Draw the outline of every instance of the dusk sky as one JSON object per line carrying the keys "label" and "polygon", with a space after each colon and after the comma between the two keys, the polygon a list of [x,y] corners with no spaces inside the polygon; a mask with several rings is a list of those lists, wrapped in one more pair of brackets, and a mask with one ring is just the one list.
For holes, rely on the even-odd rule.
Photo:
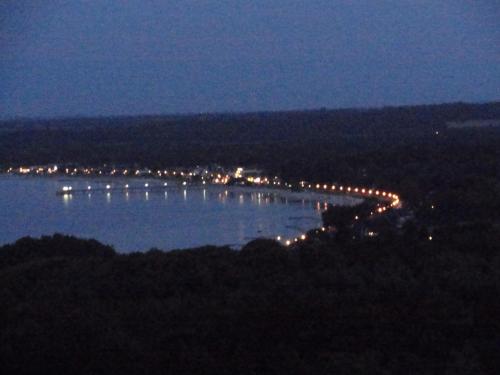
{"label": "dusk sky", "polygon": [[326,0],[198,0],[194,1],[160,0],[29,1],[0,1],[0,117],[32,117],[186,113],[356,107],[465,101],[480,102],[500,99],[500,2],[496,0],[393,0],[356,0],[348,1]]}

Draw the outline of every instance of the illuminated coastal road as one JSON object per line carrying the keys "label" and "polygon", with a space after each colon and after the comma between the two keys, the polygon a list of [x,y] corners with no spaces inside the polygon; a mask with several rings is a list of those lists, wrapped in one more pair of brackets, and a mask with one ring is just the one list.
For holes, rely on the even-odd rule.
{"label": "illuminated coastal road", "polygon": [[[361,198],[373,198],[378,199],[379,203],[370,216],[385,214],[392,209],[401,208],[401,200],[397,194],[380,189],[336,184],[310,184],[303,182],[299,183],[301,191],[328,194],[343,195]],[[187,180],[180,183],[169,186],[167,182],[156,184],[151,184],[147,182],[137,186],[108,184],[103,187],[96,188],[91,185],[84,189],[74,190],[71,185],[65,186],[56,193],[60,195],[71,195],[79,193],[83,193],[96,192],[100,191],[109,194],[113,191],[158,191],[164,189],[184,187],[192,187],[197,185],[188,185]],[[281,190],[291,188],[291,184],[282,181],[272,183],[268,177],[259,177],[252,180],[260,182],[253,186],[260,187],[270,187]],[[273,238],[286,246],[290,246],[301,241],[308,240],[307,233],[302,233],[295,237],[291,238],[286,238],[278,234]],[[199,185],[211,184],[216,185],[226,184],[229,180],[229,176],[220,177],[220,176],[208,181],[203,180]],[[318,232],[327,232],[329,228],[322,227],[315,230]],[[352,220],[358,220],[357,216]]]}

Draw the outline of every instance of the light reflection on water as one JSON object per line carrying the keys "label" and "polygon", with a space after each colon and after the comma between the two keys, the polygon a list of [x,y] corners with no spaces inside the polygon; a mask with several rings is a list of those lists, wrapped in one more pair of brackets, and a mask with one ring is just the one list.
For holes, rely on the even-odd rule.
{"label": "light reflection on water", "polygon": [[[111,244],[119,251],[125,252],[147,250],[153,247],[168,249],[202,246],[207,244],[240,246],[254,238],[261,237],[292,237],[311,228],[319,226],[321,222],[315,201],[291,200],[272,196],[250,189],[214,187],[210,186],[179,188],[172,186],[154,190],[155,181],[150,182],[149,191],[144,191],[144,180],[128,180],[131,189],[115,190],[120,186],[126,186],[123,181],[104,179],[68,179],[7,176],[0,175],[0,244],[10,243],[21,237],[29,235],[36,237],[57,232],[87,238],[95,238],[104,243]],[[56,196],[55,192],[69,182],[76,191],[73,195]],[[142,190],[134,190],[133,186],[142,185]],[[92,185],[92,193],[86,191],[88,185]],[[104,188],[107,184],[112,185],[109,192]],[[77,192],[80,187],[82,192]]]}

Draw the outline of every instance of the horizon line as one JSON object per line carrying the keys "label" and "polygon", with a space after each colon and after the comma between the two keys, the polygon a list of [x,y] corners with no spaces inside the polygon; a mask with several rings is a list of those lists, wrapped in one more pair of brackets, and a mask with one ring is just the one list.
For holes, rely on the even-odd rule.
{"label": "horizon line", "polygon": [[451,105],[483,105],[500,104],[500,98],[486,101],[457,101],[434,103],[406,104],[399,105],[395,104],[376,106],[330,107],[299,108],[293,109],[258,110],[251,111],[230,111],[196,112],[162,113],[115,114],[103,115],[92,115],[78,114],[74,115],[34,116],[26,116],[0,117],[0,123],[16,121],[46,121],[83,120],[113,119],[126,118],[151,118],[158,117],[169,118],[183,117],[187,118],[204,116],[208,117],[229,116],[244,116],[262,114],[296,113],[305,112],[324,112],[347,111],[377,111],[385,109],[421,107],[433,107]]}

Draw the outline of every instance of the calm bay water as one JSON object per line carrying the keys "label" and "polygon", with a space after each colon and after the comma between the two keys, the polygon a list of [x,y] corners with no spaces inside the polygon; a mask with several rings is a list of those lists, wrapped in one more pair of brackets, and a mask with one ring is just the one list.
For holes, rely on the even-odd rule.
{"label": "calm bay water", "polygon": [[[300,194],[283,194],[276,196],[251,188],[229,188],[214,186],[174,186],[153,188],[161,182],[151,180],[149,193],[143,189],[146,180],[138,179],[123,180],[100,178],[89,179],[79,178],[70,179],[0,175],[0,244],[10,243],[24,236],[36,237],[58,233],[68,234],[86,238],[94,238],[104,243],[112,245],[120,252],[143,251],[154,247],[166,250],[202,246],[207,244],[240,246],[257,237],[293,237],[311,228],[321,226],[320,211],[324,206],[325,198],[320,195]],[[84,189],[90,184],[93,188],[92,193],[76,192],[70,196],[56,195],[56,191],[69,184],[75,189]],[[354,201],[338,197],[330,197],[338,204],[348,204]],[[127,193],[120,188],[127,183],[132,187],[143,187]],[[96,190],[104,187],[109,183],[112,189],[111,193]]]}

